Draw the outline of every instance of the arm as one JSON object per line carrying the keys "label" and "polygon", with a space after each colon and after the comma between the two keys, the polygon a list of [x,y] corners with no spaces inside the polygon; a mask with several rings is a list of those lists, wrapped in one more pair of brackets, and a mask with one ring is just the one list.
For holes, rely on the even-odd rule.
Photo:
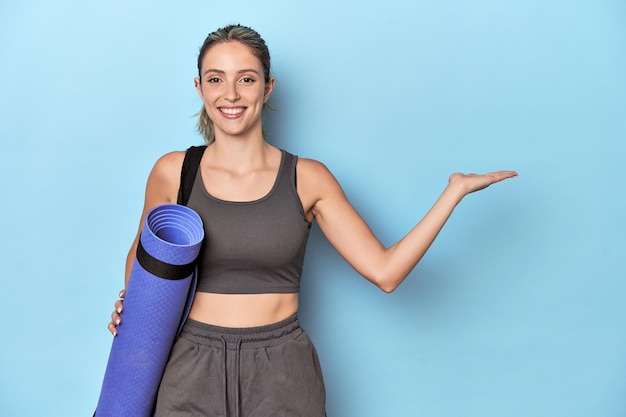
{"label": "arm", "polygon": [[500,171],[482,175],[453,174],[449,179],[449,183],[433,206],[417,225],[405,236],[389,248],[384,247],[357,212],[350,204],[337,181],[323,165],[312,161],[307,161],[302,170],[306,195],[310,192],[314,196],[310,211],[317,221],[322,231],[329,241],[356,271],[386,292],[394,291],[421,259],[433,242],[456,206],[466,194],[486,188],[492,184],[517,175],[514,171]]}
{"label": "arm", "polygon": [[[124,287],[126,288],[134,260],[141,231],[145,221],[146,214],[154,207],[161,204],[176,203],[180,181],[180,175],[185,152],[171,152],[161,157],[155,164],[149,175],[146,187],[144,206],[140,219],[138,231],[127,255],[126,261]],[[115,310],[111,316],[111,321],[108,325],[109,330],[114,335],[118,334],[116,327],[121,323],[120,313],[124,310],[122,300],[125,295],[125,289],[120,292],[120,299],[115,304]]]}
{"label": "arm", "polygon": [[161,157],[155,164],[149,175],[146,187],[145,197],[143,210],[140,219],[138,231],[127,255],[125,273],[125,286],[127,286],[131,268],[134,262],[135,256],[140,234],[144,224],[146,215],[153,207],[161,204],[176,203],[180,181],[180,175],[184,156],[184,152],[171,152]]}

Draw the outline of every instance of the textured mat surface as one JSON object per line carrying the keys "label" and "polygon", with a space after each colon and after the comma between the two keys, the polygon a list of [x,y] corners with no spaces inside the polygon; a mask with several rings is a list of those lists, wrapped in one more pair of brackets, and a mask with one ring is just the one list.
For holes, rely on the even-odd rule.
{"label": "textured mat surface", "polygon": [[163,263],[176,266],[193,264],[197,258],[204,235],[201,219],[193,210],[181,205],[168,204],[154,207],[146,217],[140,240],[150,262],[135,261],[132,268],[124,302],[123,322],[113,342],[96,411],[97,417],[129,416],[136,417],[151,416],[156,395],[168,356],[182,320],[186,316],[194,290],[194,272],[184,277],[177,276],[161,277],[169,273],[157,268]]}

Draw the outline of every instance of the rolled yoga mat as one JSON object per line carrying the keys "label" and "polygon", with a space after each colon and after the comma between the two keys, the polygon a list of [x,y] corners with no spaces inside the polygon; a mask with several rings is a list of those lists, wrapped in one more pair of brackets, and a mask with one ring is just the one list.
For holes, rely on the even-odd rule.
{"label": "rolled yoga mat", "polygon": [[156,395],[173,342],[188,313],[195,288],[195,261],[199,253],[204,235],[201,219],[197,213],[185,206],[172,204],[166,204],[154,208],[148,212],[141,234],[136,259],[131,270],[124,303],[123,321],[113,342],[95,415],[99,417],[117,417],[128,416],[137,417],[152,416]]}

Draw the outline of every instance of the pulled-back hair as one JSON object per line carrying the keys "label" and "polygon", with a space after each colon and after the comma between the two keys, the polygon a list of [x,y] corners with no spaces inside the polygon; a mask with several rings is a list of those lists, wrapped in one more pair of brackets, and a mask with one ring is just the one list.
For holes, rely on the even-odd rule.
{"label": "pulled-back hair", "polygon": [[[258,32],[248,27],[237,24],[235,25],[228,25],[213,32],[208,35],[200,49],[197,63],[200,82],[202,75],[202,61],[209,49],[216,44],[236,41],[241,43],[249,48],[251,53],[258,58],[262,65],[264,78],[267,84],[270,80],[270,55],[268,47]],[[197,114],[199,118],[197,125],[197,129],[202,135],[207,144],[211,144],[215,139],[213,123],[210,119],[204,105]],[[270,106],[266,103],[262,109]]]}

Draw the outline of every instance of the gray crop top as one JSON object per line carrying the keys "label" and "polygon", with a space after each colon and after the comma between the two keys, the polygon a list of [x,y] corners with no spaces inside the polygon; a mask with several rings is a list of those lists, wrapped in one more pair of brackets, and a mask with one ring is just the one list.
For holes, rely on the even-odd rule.
{"label": "gray crop top", "polygon": [[283,293],[295,293],[299,291],[305,249],[311,224],[306,219],[302,205],[296,190],[296,169],[297,157],[282,150],[281,162],[275,182],[270,192],[260,199],[248,202],[234,202],[217,199],[206,191],[199,168],[187,205],[198,212],[204,223],[205,238],[198,262],[199,273],[196,291],[231,294]]}

